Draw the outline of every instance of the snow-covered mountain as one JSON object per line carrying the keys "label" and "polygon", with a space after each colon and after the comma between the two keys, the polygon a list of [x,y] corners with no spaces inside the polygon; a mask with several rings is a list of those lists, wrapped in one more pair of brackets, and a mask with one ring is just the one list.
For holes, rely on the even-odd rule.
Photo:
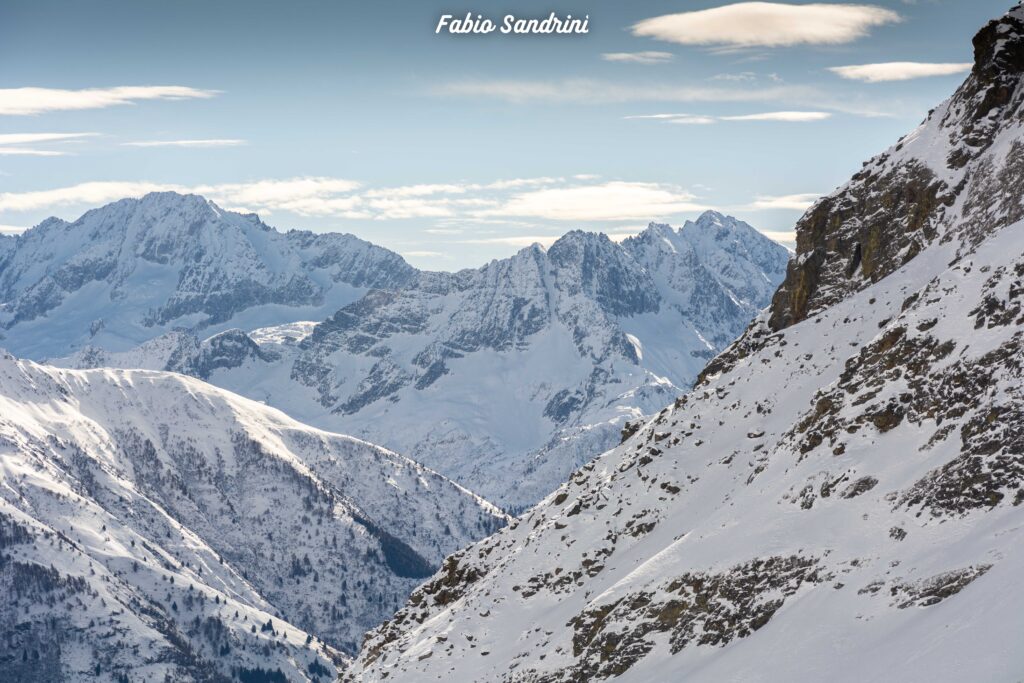
{"label": "snow-covered mountain", "polygon": [[966,83],[916,130],[811,209],[798,225],[798,254],[770,310],[704,372],[698,385],[503,531],[453,556],[390,622],[371,632],[347,678],[354,681],[415,681],[445,679],[518,682],[787,680],[1013,681],[1024,668],[1019,635],[1024,632],[1024,298],[1024,5],[982,29],[974,41],[976,64]]}
{"label": "snow-covered mountain", "polygon": [[7,252],[13,249],[16,243],[16,238],[12,235],[0,233],[0,259],[3,259]]}
{"label": "snow-covered mountain", "polygon": [[742,222],[711,211],[678,229],[656,224],[618,245],[601,234],[573,231],[545,250],[537,245],[478,269],[453,273],[420,272],[401,289],[375,289],[319,324],[289,325],[247,333],[236,329],[205,339],[175,332],[121,355],[90,347],[59,363],[82,367],[148,367],[189,373],[278,408],[307,423],[358,436],[404,453],[502,505],[521,508],[535,503],[591,457],[617,444],[625,422],[654,412],[689,386],[706,362],[730,343],[769,300],[784,274],[789,252]]}
{"label": "snow-covered mountain", "polygon": [[416,271],[397,254],[346,234],[280,233],[261,222],[257,216],[226,212],[202,197],[165,192],[119,201],[89,212],[73,223],[51,218],[0,247],[0,345],[17,355],[37,360],[66,355],[88,344],[113,351],[126,350],[176,327],[200,328],[209,334],[234,327],[251,328],[303,319],[321,319],[373,288],[396,288],[411,279]]}
{"label": "snow-covered mountain", "polygon": [[496,530],[506,520],[497,509],[444,478],[403,457],[361,441],[309,428],[274,410],[182,375],[151,371],[63,370],[19,360],[0,354],[0,585],[0,678],[7,680],[80,680],[100,673],[99,680],[221,680],[217,675],[257,681],[255,670],[282,671],[289,680],[333,680],[345,654],[354,652],[364,631],[393,613],[417,583],[432,573],[445,555]]}

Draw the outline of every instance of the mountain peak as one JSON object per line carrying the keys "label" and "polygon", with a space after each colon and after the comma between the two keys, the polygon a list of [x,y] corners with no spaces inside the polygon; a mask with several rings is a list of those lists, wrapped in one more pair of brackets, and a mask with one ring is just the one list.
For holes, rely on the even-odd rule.
{"label": "mountain peak", "polygon": [[[355,300],[369,287],[393,288],[406,282],[416,273],[399,255],[348,235],[279,232],[253,216],[227,211],[200,195],[156,191],[137,198],[123,199],[89,211],[71,223],[52,218],[29,230],[12,246],[3,241],[4,264],[0,274],[0,326],[4,327],[5,344],[17,354],[38,358],[62,356],[86,345],[124,350],[179,325],[204,329],[208,335],[235,326],[230,320],[244,311],[262,326],[288,322],[286,306],[313,306],[325,315]],[[55,334],[44,334],[23,324],[46,317]],[[65,319],[88,321],[70,339]],[[88,285],[94,295],[75,298]]]}
{"label": "mountain peak", "polygon": [[606,234],[591,232],[576,229],[567,233],[554,242],[547,250],[548,257],[555,263],[559,265],[564,265],[570,262],[578,262],[609,250],[614,250],[616,246]]}
{"label": "mountain peak", "polygon": [[737,220],[714,210],[707,210],[699,216],[695,222],[699,225],[704,224],[723,224]]}
{"label": "mountain peak", "polygon": [[973,41],[975,66],[974,75],[982,78],[991,77],[1001,74],[1009,74],[1016,80],[1024,69],[1024,2],[1009,10],[1002,18],[992,20],[978,32]]}
{"label": "mountain peak", "polygon": [[671,238],[677,234],[677,230],[667,223],[662,223],[650,222],[645,230],[640,233],[640,235],[650,235],[656,237],[667,237]]}

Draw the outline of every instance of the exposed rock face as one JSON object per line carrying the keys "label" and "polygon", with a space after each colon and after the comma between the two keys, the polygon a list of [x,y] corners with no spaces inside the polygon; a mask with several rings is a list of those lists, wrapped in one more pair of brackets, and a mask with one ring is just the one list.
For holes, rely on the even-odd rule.
{"label": "exposed rock face", "polygon": [[[774,307],[707,370],[694,390],[639,427],[623,431],[624,443],[574,473],[570,481],[500,533],[452,556],[393,619],[370,633],[347,681],[433,680],[456,671],[466,679],[515,682],[760,680],[884,680],[1013,679],[1024,665],[1015,643],[1024,624],[1022,525],[1024,482],[1022,434],[1024,224],[1018,210],[1024,182],[983,185],[979,177],[1015,177],[1024,131],[1020,117],[1021,71],[1012,72],[1024,11],[1020,5],[978,37],[979,63],[963,88],[923,126],[833,197],[814,206],[799,226],[800,262],[792,266]],[[991,144],[965,143],[973,129]],[[973,115],[980,109],[989,114],[994,127]],[[953,633],[949,623],[972,624]]]}
{"label": "exposed rock face", "polygon": [[[0,677],[4,680],[77,680],[100,672],[114,681],[123,675],[186,681],[259,680],[259,671],[291,680],[333,680],[365,630],[393,612],[417,583],[434,572],[446,554],[499,528],[506,520],[495,508],[442,477],[398,455],[357,440],[305,427],[276,411],[181,375],[146,371],[68,371],[17,360],[0,355],[0,543]],[[232,344],[224,339],[211,352]]]}
{"label": "exposed rock face", "polygon": [[798,322],[893,272],[938,238],[963,240],[968,249],[984,238],[999,221],[1014,222],[1024,217],[1024,200],[1018,190],[1024,183],[1024,142],[1017,138],[1015,128],[1024,121],[1024,91],[1021,87],[1021,75],[1024,70],[1024,20],[1013,12],[983,28],[974,39],[975,65],[970,76],[952,98],[929,114],[922,126],[885,153],[871,160],[848,184],[818,202],[797,224],[797,255],[773,301],[768,326],[774,331]]}
{"label": "exposed rock face", "polygon": [[547,494],[581,464],[618,443],[622,422],[654,412],[688,386],[704,363],[739,334],[781,281],[788,258],[786,250],[738,220],[711,212],[679,229],[657,224],[618,245],[604,235],[573,231],[545,250],[537,245],[478,269],[451,273],[421,273],[400,289],[376,288],[288,342],[265,330],[254,333],[266,342],[247,341],[235,331],[228,338],[186,341],[176,332],[123,355],[89,349],[66,362],[76,366],[114,365],[183,371],[275,406],[304,421],[385,445],[428,465],[504,506],[521,510]]}

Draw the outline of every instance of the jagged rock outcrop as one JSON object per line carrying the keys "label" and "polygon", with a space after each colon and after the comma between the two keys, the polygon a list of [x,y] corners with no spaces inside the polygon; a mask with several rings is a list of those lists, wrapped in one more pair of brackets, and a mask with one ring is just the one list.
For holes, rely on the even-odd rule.
{"label": "jagged rock outcrop", "polygon": [[[818,202],[798,223],[796,257],[772,303],[768,326],[775,331],[796,323],[895,271],[936,239],[962,239],[968,249],[984,238],[999,219],[1010,222],[1024,218],[1024,201],[1018,191],[1024,181],[1024,145],[1014,129],[1024,118],[1024,96],[1019,85],[1024,64],[1024,22],[1011,12],[983,28],[974,39],[975,64],[970,76],[950,100],[932,111],[920,127],[883,154],[866,163],[848,184]],[[987,201],[971,200],[982,195]]]}

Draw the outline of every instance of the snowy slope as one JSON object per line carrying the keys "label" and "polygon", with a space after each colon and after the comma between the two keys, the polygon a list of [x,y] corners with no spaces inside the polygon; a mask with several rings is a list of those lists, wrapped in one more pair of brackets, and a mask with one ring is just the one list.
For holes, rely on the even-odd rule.
{"label": "snowy slope", "polygon": [[618,245],[599,234],[572,231],[545,251],[537,245],[478,269],[455,273],[423,273],[400,291],[375,290],[314,327],[263,330],[249,337],[236,330],[201,341],[174,334],[122,355],[89,349],[59,363],[82,367],[150,367],[186,372],[282,409],[303,422],[359,436],[409,455],[502,505],[523,508],[536,502],[590,458],[616,444],[625,421],[652,413],[688,387],[707,360],[726,347],[769,300],[784,273],[789,253],[743,222],[710,212],[679,229],[653,224],[641,234]]}
{"label": "snowy slope", "polygon": [[248,328],[326,316],[374,287],[399,287],[416,272],[399,255],[346,234],[278,233],[254,216],[225,211],[199,196],[168,193],[152,193],[140,199],[125,199],[87,213],[73,223],[52,218],[18,236],[10,249],[0,242],[0,344],[20,356],[40,359],[65,355],[88,344],[111,350],[125,350],[176,327],[199,328],[211,333],[232,327]]}
{"label": "snowy slope", "polygon": [[145,371],[71,371],[42,366],[3,354],[0,358],[0,581],[7,586],[0,603],[0,679],[37,673],[44,680],[81,678],[98,666],[106,676],[145,670],[145,679],[203,680],[211,673],[230,675],[234,667],[280,669],[293,681],[320,675],[331,681],[344,652],[353,653],[364,631],[392,613],[418,581],[432,572],[446,554],[496,529],[504,520],[495,508],[436,474],[400,456],[361,441],[308,428],[278,412],[182,375]]}
{"label": "snowy slope", "polygon": [[[975,39],[977,65],[965,85],[918,130],[809,212],[799,226],[797,259],[773,307],[704,374],[696,387],[501,533],[452,556],[391,621],[371,633],[347,678],[354,681],[459,679],[489,681],[865,681],[1014,681],[1024,667],[1018,639],[1024,630],[1024,506],[1024,222],[1020,213],[1024,173],[1020,152],[1024,137],[1024,7],[1018,6]],[[911,176],[935,183],[936,203],[903,202]]]}

